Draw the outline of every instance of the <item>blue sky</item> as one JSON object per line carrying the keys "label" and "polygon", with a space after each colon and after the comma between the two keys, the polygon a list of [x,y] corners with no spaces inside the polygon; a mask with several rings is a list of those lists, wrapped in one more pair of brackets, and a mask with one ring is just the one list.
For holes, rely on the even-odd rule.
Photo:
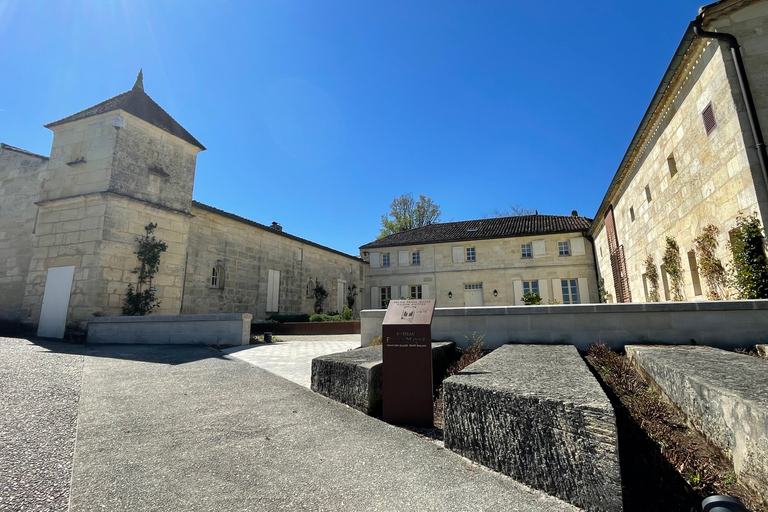
{"label": "blue sky", "polygon": [[425,194],[441,206],[444,221],[479,218],[515,203],[546,214],[580,213],[592,218],[689,21],[695,18],[702,1],[676,0],[565,2],[268,1],[54,0],[0,0],[0,141],[48,155],[53,134],[42,126],[132,88],[138,70],[143,67],[145,91],[209,149],[198,156],[194,199],[265,224],[277,221],[288,232],[352,254],[375,238],[392,199],[404,193]]}

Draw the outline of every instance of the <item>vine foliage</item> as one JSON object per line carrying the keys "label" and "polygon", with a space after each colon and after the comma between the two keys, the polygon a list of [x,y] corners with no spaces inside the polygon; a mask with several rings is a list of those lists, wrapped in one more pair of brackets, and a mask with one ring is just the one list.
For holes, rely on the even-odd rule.
{"label": "vine foliage", "polygon": [[314,289],[314,295],[315,299],[314,306],[314,310],[316,314],[320,314],[323,312],[324,302],[327,297],[328,297],[328,293],[320,282],[319,280],[318,280]]}
{"label": "vine foliage", "polygon": [[649,288],[648,292],[649,294],[649,301],[654,302],[660,302],[659,289],[659,273],[652,254],[649,254],[645,260],[645,269],[646,281]]}
{"label": "vine foliage", "polygon": [[715,256],[718,245],[717,236],[720,230],[715,226],[711,224],[703,228],[703,233],[698,237],[694,239],[700,273],[704,278],[707,285],[707,298],[711,300],[717,300],[728,299],[730,295],[728,283],[728,274],[720,259]]}
{"label": "vine foliage", "polygon": [[676,241],[673,237],[666,237],[666,247],[662,262],[664,269],[669,276],[671,292],[673,301],[681,301],[684,299],[683,290],[683,273],[679,247]]}
{"label": "vine foliage", "polygon": [[738,226],[732,233],[730,245],[733,256],[733,266],[731,270],[732,282],[737,291],[740,299],[759,299],[768,298],[768,262],[765,251],[765,237],[757,215],[739,215],[736,220]]}
{"label": "vine foliage", "polygon": [[129,283],[122,310],[125,316],[145,316],[160,305],[161,301],[156,298],[156,290],[152,284],[153,278],[159,269],[161,254],[167,250],[167,243],[157,239],[153,232],[158,225],[150,222],[145,228],[145,234],[135,239],[138,244],[138,250],[133,253],[137,255],[140,265],[131,272],[137,275],[137,286]]}

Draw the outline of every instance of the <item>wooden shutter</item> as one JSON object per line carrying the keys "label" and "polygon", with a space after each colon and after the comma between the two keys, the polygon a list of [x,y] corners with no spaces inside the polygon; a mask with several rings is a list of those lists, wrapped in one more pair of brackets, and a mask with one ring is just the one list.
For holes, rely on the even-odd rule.
{"label": "wooden shutter", "polygon": [[453,262],[456,263],[460,263],[464,262],[464,248],[461,246],[453,246],[452,249]]}
{"label": "wooden shutter", "polygon": [[538,280],[539,290],[539,294],[542,300],[542,304],[548,304],[549,300],[548,287],[548,280]]}
{"label": "wooden shutter", "polygon": [[380,254],[377,252],[372,252],[370,255],[370,265],[373,269],[374,268],[380,267]]}
{"label": "wooden shutter", "polygon": [[514,305],[523,305],[524,303],[522,299],[523,293],[523,289],[522,280],[513,280],[513,287]]}
{"label": "wooden shutter", "polygon": [[562,287],[561,279],[552,279],[553,295],[553,299],[559,304],[563,304],[563,300]]}
{"label": "wooden shutter", "polygon": [[573,255],[585,255],[585,242],[583,237],[575,237],[570,239],[571,253]]}
{"label": "wooden shutter", "polygon": [[429,299],[429,286],[428,284],[424,284],[423,286],[422,284],[422,299]]}
{"label": "wooden shutter", "polygon": [[409,251],[405,250],[407,251],[398,251],[398,265],[401,266],[409,266],[410,263],[409,258]]}
{"label": "wooden shutter", "polygon": [[371,299],[370,308],[373,309],[380,309],[380,305],[379,288],[377,287],[371,287]]}
{"label": "wooden shutter", "polygon": [[579,302],[583,304],[591,303],[589,295],[589,291],[588,280],[585,278],[578,278],[578,284]]}
{"label": "wooden shutter", "polygon": [[393,297],[393,299],[403,297],[410,297],[410,289],[409,285],[401,285],[400,288],[400,296],[398,297]]}
{"label": "wooden shutter", "polygon": [[534,258],[541,257],[546,255],[546,246],[544,240],[532,240],[532,252]]}

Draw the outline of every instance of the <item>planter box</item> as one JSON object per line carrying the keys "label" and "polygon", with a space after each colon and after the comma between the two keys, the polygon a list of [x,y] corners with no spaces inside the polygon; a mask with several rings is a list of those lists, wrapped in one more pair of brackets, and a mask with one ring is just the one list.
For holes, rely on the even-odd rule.
{"label": "planter box", "polygon": [[255,324],[251,324],[251,334],[262,334],[265,332],[272,332],[273,334],[294,335],[324,335],[347,334],[360,334],[360,321],[355,322],[296,322]]}

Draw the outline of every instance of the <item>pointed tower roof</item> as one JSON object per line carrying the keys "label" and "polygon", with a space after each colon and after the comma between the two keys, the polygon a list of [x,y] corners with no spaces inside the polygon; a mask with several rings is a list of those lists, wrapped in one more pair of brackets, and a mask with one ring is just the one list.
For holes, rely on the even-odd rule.
{"label": "pointed tower roof", "polygon": [[140,71],[135,84],[131,90],[118,95],[89,108],[54,122],[44,125],[48,128],[115,110],[123,110],[185,141],[198,147],[202,150],[207,149],[144,92],[142,71]]}

